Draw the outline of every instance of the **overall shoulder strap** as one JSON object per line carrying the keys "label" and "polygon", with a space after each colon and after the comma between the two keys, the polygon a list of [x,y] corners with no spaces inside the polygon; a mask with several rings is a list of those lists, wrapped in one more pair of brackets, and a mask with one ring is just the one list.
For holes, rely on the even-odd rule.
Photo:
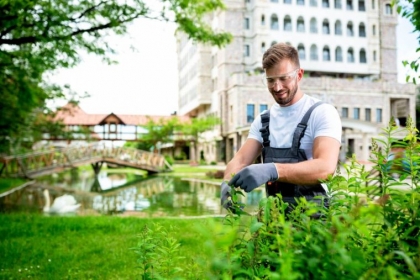
{"label": "overall shoulder strap", "polygon": [[263,147],[268,147],[270,144],[269,137],[270,133],[269,129],[270,115],[270,110],[268,110],[261,114],[261,118],[262,128],[259,130],[263,139]]}
{"label": "overall shoulder strap", "polygon": [[297,154],[297,152],[300,147],[300,142],[304,135],[305,131],[307,127],[307,123],[313,110],[324,102],[320,101],[311,106],[305,114],[301,121],[295,130],[292,143],[292,147],[293,151]]}

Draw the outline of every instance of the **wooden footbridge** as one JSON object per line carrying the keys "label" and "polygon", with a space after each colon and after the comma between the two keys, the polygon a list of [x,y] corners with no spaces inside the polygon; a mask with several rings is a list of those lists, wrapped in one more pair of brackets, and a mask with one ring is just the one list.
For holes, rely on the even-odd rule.
{"label": "wooden footbridge", "polygon": [[172,171],[171,167],[162,155],[148,152],[132,148],[118,147],[107,147],[103,145],[94,143],[86,146],[70,147],[26,154],[0,157],[0,176],[5,177],[15,177],[34,178],[89,164],[93,167],[94,172],[98,175],[103,163],[107,163],[144,170],[151,174],[161,172]]}

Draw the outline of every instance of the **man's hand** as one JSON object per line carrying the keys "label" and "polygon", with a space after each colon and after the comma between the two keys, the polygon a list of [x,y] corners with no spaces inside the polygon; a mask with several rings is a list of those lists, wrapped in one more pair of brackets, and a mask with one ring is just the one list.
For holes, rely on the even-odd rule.
{"label": "man's hand", "polygon": [[227,183],[226,181],[223,181],[221,185],[221,205],[226,209],[232,208],[233,205],[231,199],[231,194],[230,192],[231,188]]}
{"label": "man's hand", "polygon": [[277,170],[274,163],[266,163],[264,164],[253,164],[246,167],[240,171],[229,181],[228,185],[232,185],[236,187],[239,187],[247,192],[249,192],[261,185],[267,182],[271,181],[275,181],[278,179],[278,175]]}

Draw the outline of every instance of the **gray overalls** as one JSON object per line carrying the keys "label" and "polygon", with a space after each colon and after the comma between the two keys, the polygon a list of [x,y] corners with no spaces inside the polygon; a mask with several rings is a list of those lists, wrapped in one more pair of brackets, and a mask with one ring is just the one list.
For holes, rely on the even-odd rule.
{"label": "gray overalls", "polygon": [[[305,114],[301,121],[298,125],[294,132],[291,148],[278,148],[270,147],[270,142],[269,137],[270,133],[269,128],[270,114],[269,110],[261,115],[262,128],[260,130],[263,141],[263,146],[262,155],[263,163],[295,163],[308,160],[307,159],[304,149],[300,149],[300,142],[304,135],[307,125],[307,123],[313,110],[323,102],[319,101],[312,106]],[[295,198],[301,197],[305,197],[307,201],[317,202],[319,205],[323,200],[325,208],[329,206],[329,204],[325,190],[320,184],[308,186],[289,184],[291,183],[277,182],[268,182],[266,185],[266,192],[267,196],[276,196],[279,192],[282,196],[282,200],[289,203],[289,211],[297,204]],[[315,196],[318,197],[314,199]]]}

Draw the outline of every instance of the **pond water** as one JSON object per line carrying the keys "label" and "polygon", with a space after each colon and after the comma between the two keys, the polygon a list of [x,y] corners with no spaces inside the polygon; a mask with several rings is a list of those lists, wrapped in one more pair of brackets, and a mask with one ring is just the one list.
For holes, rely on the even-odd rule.
{"label": "pond water", "polygon": [[[145,176],[141,174],[116,172],[109,169],[103,171],[96,177],[92,172],[75,169],[70,172],[65,172],[46,177],[38,180],[33,184],[17,190],[6,196],[0,198],[0,212],[19,212],[42,213],[47,202],[46,189],[51,202],[56,198],[65,194],[71,194],[81,206],[76,212],[69,215],[113,215],[151,217],[209,216],[224,215],[228,212],[220,206],[220,183],[207,181],[203,178],[193,178],[183,179],[169,175]],[[242,199],[246,205],[245,210],[251,212],[256,210],[260,199],[265,195],[261,189],[245,195]]]}

